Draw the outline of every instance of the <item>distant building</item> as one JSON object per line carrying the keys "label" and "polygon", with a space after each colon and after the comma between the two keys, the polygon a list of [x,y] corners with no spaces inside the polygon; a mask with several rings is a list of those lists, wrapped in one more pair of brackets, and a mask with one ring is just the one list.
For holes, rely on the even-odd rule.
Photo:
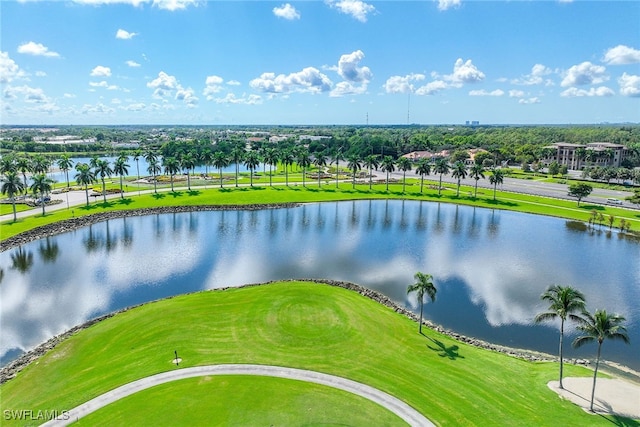
{"label": "distant building", "polygon": [[541,160],[546,166],[555,161],[561,165],[565,165],[571,170],[581,170],[588,166],[615,167],[620,167],[623,161],[628,154],[627,148],[623,145],[604,142],[599,142],[584,144],[576,144],[561,142],[544,147],[549,153]]}

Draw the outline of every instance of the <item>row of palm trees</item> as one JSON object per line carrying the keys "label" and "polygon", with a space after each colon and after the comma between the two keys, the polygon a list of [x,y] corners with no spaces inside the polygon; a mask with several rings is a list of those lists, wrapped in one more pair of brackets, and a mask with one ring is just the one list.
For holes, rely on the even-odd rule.
{"label": "row of palm trees", "polygon": [[[570,286],[552,285],[541,296],[542,300],[550,303],[548,310],[537,315],[534,320],[537,323],[560,319],[559,357],[560,361],[559,376],[559,387],[563,390],[563,349],[564,327],[567,320],[578,323],[577,330],[582,333],[574,339],[572,345],[576,348],[595,341],[598,345],[594,372],[590,406],[590,410],[593,411],[596,382],[603,342],[608,339],[613,340],[620,340],[628,344],[630,341],[624,324],[625,319],[622,315],[609,313],[605,310],[598,309],[592,314],[587,311],[585,297],[581,292]],[[414,276],[415,283],[408,286],[407,294],[416,293],[420,309],[419,333],[422,333],[423,308],[426,295],[433,303],[437,292],[432,276],[418,271]]]}
{"label": "row of palm trees", "polygon": [[[363,169],[368,170],[370,190],[372,186],[373,170],[379,168],[386,173],[386,190],[389,190],[390,174],[396,170],[403,171],[402,192],[406,190],[406,174],[414,168],[414,163],[404,156],[396,159],[390,156],[367,155],[363,158],[355,153],[345,157],[339,148],[329,157],[323,152],[311,154],[306,147],[300,146],[289,149],[279,149],[275,147],[263,147],[259,150],[246,150],[244,144],[236,144],[230,152],[219,150],[206,150],[199,154],[193,151],[161,157],[156,150],[135,150],[130,155],[136,163],[137,175],[140,180],[139,158],[144,158],[148,164],[147,171],[151,177],[157,194],[157,176],[163,173],[170,176],[171,186],[173,192],[175,175],[184,170],[187,176],[187,186],[191,191],[191,173],[198,165],[211,166],[218,169],[221,189],[223,185],[223,168],[235,163],[235,185],[238,186],[239,165],[243,164],[250,172],[250,185],[253,186],[254,173],[261,164],[270,166],[269,185],[273,185],[273,170],[281,164],[284,168],[286,185],[289,186],[289,172],[295,163],[302,169],[302,184],[305,188],[307,172],[312,165],[317,168],[317,182],[319,188],[327,165],[335,165],[335,183],[338,188],[340,173],[340,162],[346,160],[346,167],[352,174],[352,185],[355,189],[357,173]],[[32,191],[43,196],[51,190],[52,181],[45,176],[54,161],[41,155],[31,156],[3,157],[0,163],[0,171],[3,175],[3,193],[12,198],[24,192],[27,187],[27,172],[32,174]],[[423,192],[425,175],[439,174],[438,194],[441,195],[443,175],[448,174],[457,179],[457,197],[460,193],[461,180],[470,177],[476,180],[473,197],[477,196],[478,181],[485,178],[486,168],[478,162],[470,167],[460,160],[452,164],[445,158],[432,159],[422,159],[415,164],[415,173],[421,176],[419,192]],[[88,202],[88,186],[101,180],[103,197],[106,203],[106,178],[116,175],[120,177],[120,190],[123,198],[123,178],[129,171],[129,156],[123,153],[115,159],[112,166],[107,160],[94,157],[87,164],[79,163],[75,165],[77,183],[85,187]],[[75,166],[68,154],[63,154],[55,163],[65,175],[68,188],[70,186],[69,171]],[[489,179],[494,188],[494,201],[497,185],[503,183],[504,171],[492,167]],[[17,185],[17,173],[22,173],[22,185]]]}

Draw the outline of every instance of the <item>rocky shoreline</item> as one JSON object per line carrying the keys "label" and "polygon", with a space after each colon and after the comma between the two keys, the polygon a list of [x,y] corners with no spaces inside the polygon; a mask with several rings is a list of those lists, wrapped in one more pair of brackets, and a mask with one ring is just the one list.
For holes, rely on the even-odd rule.
{"label": "rocky shoreline", "polygon": [[72,231],[98,223],[113,219],[128,217],[174,213],[182,213],[208,211],[237,210],[253,210],[274,209],[295,207],[302,205],[299,203],[276,203],[270,204],[230,205],[206,205],[184,206],[173,206],[127,210],[121,210],[106,212],[102,212],[73,218],[34,228],[1,241],[0,253],[38,239],[49,237],[67,232]]}
{"label": "rocky shoreline", "polygon": [[[57,346],[61,342],[78,332],[106,319],[135,308],[155,302],[158,300],[129,307],[104,315],[88,321],[52,338],[0,369],[0,385],[12,379],[23,369]],[[539,352],[521,349],[516,349],[498,345],[474,338],[465,336],[448,330],[423,319],[423,324],[436,331],[459,341],[481,348],[505,354],[529,361],[536,362],[543,361],[547,362],[558,361],[557,357]],[[291,279],[290,281],[303,281],[339,287],[356,292],[378,303],[388,307],[400,314],[418,323],[420,319],[417,315],[401,306],[381,293],[350,282],[315,278],[317,279]],[[218,288],[206,292],[214,292],[249,287],[260,286],[276,282],[286,282],[286,280],[242,285],[243,286]],[[588,365],[588,361],[580,359],[567,359],[565,363]],[[162,300],[175,298],[170,296]]]}

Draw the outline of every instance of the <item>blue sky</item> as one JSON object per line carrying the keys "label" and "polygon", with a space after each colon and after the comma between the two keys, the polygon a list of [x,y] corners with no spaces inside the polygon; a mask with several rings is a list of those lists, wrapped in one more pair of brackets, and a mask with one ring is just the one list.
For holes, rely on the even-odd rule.
{"label": "blue sky", "polygon": [[472,119],[485,124],[540,124],[640,122],[640,1],[476,1],[470,0],[384,1],[338,0],[291,2],[171,0],[11,0],[0,2],[1,35],[0,46],[1,124],[203,124],[222,125],[263,124],[304,125],[327,124],[459,124]]}

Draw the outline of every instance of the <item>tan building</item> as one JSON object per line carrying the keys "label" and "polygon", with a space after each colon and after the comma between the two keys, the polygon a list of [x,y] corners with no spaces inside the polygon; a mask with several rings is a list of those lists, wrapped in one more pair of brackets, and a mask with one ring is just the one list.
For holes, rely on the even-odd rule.
{"label": "tan building", "polygon": [[620,167],[628,152],[627,148],[623,145],[603,142],[599,142],[584,144],[575,144],[563,142],[559,142],[545,147],[552,153],[541,160],[547,166],[554,161],[561,165],[565,165],[571,170],[581,170],[588,166],[615,167]]}

